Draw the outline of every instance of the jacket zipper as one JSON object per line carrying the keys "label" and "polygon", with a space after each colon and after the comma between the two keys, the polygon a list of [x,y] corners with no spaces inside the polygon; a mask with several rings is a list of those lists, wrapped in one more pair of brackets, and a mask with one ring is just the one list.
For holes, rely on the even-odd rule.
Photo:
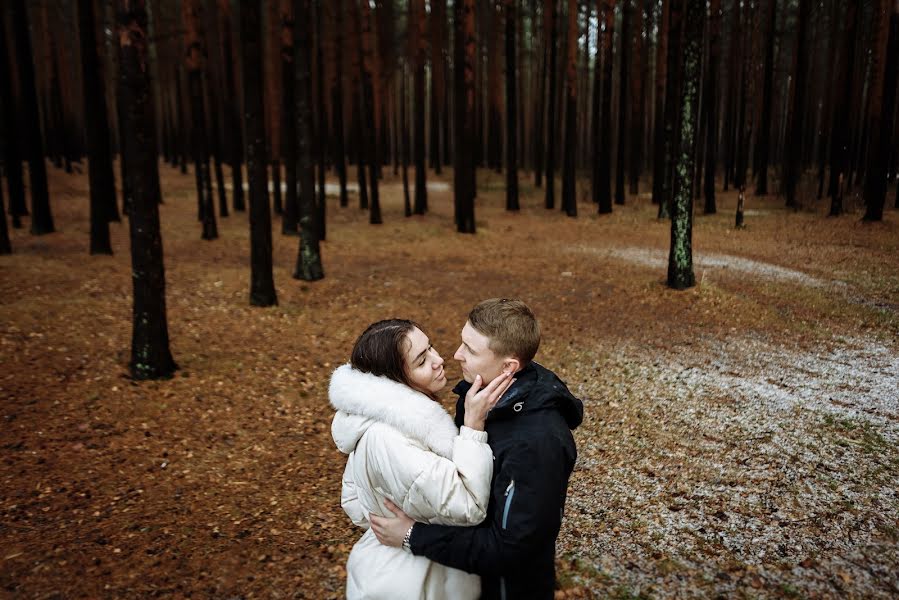
{"label": "jacket zipper", "polygon": [[[506,498],[503,515],[502,524],[502,528],[504,531],[507,527],[507,522],[513,496],[515,490],[514,483],[514,479],[512,479],[506,489],[504,495]],[[501,600],[507,600],[507,591],[505,577],[501,576],[500,579],[500,594]]]}

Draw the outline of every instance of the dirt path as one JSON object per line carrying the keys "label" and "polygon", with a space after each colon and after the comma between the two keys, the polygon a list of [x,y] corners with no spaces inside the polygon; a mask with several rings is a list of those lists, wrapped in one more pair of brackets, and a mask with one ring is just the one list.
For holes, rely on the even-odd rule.
{"label": "dirt path", "polygon": [[369,227],[365,212],[330,205],[324,281],[308,284],[291,279],[298,239],[275,234],[275,276],[280,305],[265,311],[248,307],[248,228],[245,214],[219,219],[220,240],[201,241],[191,178],[164,168],[162,216],[172,350],[181,369],[173,380],[135,384],[125,377],[130,343],[130,270],[126,225],[113,225],[114,257],[88,257],[86,177],[52,173],[53,206],[59,233],[34,239],[24,229],[11,232],[15,255],[0,258],[0,418],[0,595],[19,597],[342,597],[345,559],[358,534],[339,509],[339,478],[344,459],[332,446],[326,390],[329,373],[346,359],[355,336],[371,321],[394,315],[424,322],[444,357],[451,356],[466,310],[485,296],[518,296],[531,303],[543,323],[544,340],[537,360],[556,370],[585,401],[588,417],[577,433],[580,454],[558,547],[560,584],[567,597],[761,597],[888,598],[899,594],[899,450],[899,216],[890,210],[883,224],[862,225],[858,213],[827,220],[822,211],[787,212],[777,199],[750,200],[747,230],[732,230],[733,197],[721,196],[718,216],[696,216],[695,246],[698,287],[677,293],[664,287],[668,227],[642,197],[600,219],[585,203],[577,220],[543,210],[541,194],[524,183],[521,215],[502,211],[501,175],[481,176],[477,237],[455,234],[449,174],[429,189],[430,214],[403,219],[399,183],[388,176],[382,196],[385,225]]}

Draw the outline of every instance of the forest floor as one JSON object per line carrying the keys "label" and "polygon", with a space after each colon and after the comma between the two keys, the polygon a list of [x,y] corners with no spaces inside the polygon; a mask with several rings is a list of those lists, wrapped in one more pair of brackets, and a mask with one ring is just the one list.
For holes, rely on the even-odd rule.
{"label": "forest floor", "polygon": [[449,175],[431,178],[428,215],[403,218],[401,186],[388,170],[381,188],[384,225],[370,226],[365,212],[329,201],[327,240],[322,247],[326,279],[312,284],[291,279],[299,238],[282,236],[276,219],[274,271],[280,304],[266,309],[250,307],[247,214],[219,218],[219,240],[201,241],[192,177],[162,166],[165,204],[161,207],[171,348],[181,370],[171,380],[139,383],[129,380],[131,291],[127,222],[112,225],[114,256],[88,256],[87,176],[51,171],[51,193],[57,233],[35,238],[24,229],[11,231],[14,254],[0,260],[0,596],[30,598],[212,597],[227,598],[342,598],[345,560],[359,533],[340,510],[340,476],[345,460],[331,441],[327,385],[331,370],[347,360],[354,338],[371,322],[396,315],[424,323],[453,380],[461,373],[451,359],[468,310],[482,298],[508,296],[526,299],[541,320],[544,338],[537,360],[556,371],[585,402],[585,422],[575,432],[579,453],[558,545],[559,597],[889,598],[899,595],[899,213],[890,207],[883,223],[864,224],[858,206],[839,218],[827,218],[823,201],[787,211],[779,199],[746,197],[746,229],[734,230],[734,193],[719,194],[719,214],[695,217],[693,245],[697,286],[681,293],[665,287],[669,228],[644,193],[602,217],[581,201],[577,220],[542,208],[542,191],[522,180],[522,211],[504,212],[504,175],[480,173],[476,236],[455,234]]}

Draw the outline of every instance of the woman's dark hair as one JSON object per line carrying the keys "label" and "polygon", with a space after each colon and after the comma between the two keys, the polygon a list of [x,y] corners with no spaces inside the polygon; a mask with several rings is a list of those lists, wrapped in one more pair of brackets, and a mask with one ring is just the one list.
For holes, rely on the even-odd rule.
{"label": "woman's dark hair", "polygon": [[412,321],[403,319],[388,319],[371,324],[358,338],[352,351],[350,362],[353,368],[360,371],[378,376],[383,376],[413,388],[408,378],[405,367],[404,355],[406,351],[405,347],[407,334],[415,328],[422,329],[418,324]]}

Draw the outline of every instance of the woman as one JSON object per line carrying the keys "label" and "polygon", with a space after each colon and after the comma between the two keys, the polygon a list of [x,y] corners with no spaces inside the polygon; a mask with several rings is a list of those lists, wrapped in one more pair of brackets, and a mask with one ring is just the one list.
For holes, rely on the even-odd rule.
{"label": "woman", "polygon": [[428,561],[405,550],[381,545],[369,527],[368,514],[388,515],[383,501],[388,498],[418,522],[458,525],[475,525],[484,519],[489,499],[493,457],[483,425],[488,412],[514,380],[506,373],[481,390],[475,385],[465,399],[465,423],[459,430],[435,397],[446,386],[443,361],[419,326],[408,320],[392,319],[374,323],[359,337],[352,352],[350,364],[339,367],[332,376],[329,391],[331,404],[337,411],[332,424],[332,435],[340,451],[349,455],[344,473],[341,504],[353,522],[367,530],[352,550],[347,565],[347,598],[425,599],[429,600],[479,598],[480,577]]}

